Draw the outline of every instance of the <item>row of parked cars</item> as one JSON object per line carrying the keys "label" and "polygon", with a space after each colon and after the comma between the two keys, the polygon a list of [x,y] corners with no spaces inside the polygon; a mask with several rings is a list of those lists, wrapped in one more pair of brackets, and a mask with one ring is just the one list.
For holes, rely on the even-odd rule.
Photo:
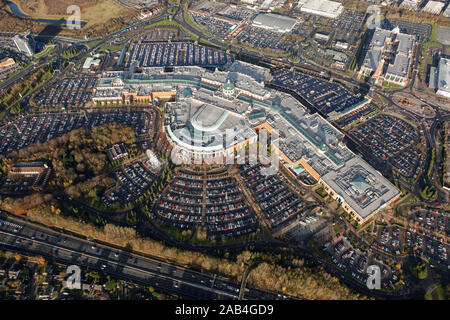
{"label": "row of parked cars", "polygon": [[215,66],[220,67],[234,60],[233,56],[223,51],[206,47],[201,45],[197,45],[189,42],[177,42],[173,43],[149,43],[133,44],[130,51],[130,55],[126,65],[130,67],[131,63],[137,62],[139,67],[152,67],[175,66]]}
{"label": "row of parked cars", "polygon": [[[399,152],[409,148],[419,141],[419,135],[417,129],[407,122],[399,118],[385,114],[378,114],[357,128],[351,131],[352,136],[359,140],[364,147],[381,160],[386,160],[392,157],[397,157]],[[414,159],[414,157],[409,158]]]}
{"label": "row of parked cars", "polygon": [[[381,226],[376,226],[373,231],[376,237],[376,238],[372,244],[373,247],[393,255],[408,254],[415,254],[422,255],[441,264],[446,267],[450,265],[447,254],[448,246],[443,236],[439,236],[430,231],[430,232],[425,231],[421,228],[417,228],[411,224],[411,226],[406,229],[400,227],[394,226],[385,227]],[[443,218],[439,216],[432,216],[428,213],[428,218],[421,218],[426,221],[431,225],[438,219]]]}
{"label": "row of parked cars", "polygon": [[92,89],[94,88],[97,79],[94,77],[81,77],[79,78],[66,78],[50,87],[47,87],[38,92],[38,93],[34,98],[35,104],[46,106],[77,106],[82,107],[90,101],[92,96]]}
{"label": "row of parked cars", "polygon": [[224,20],[208,16],[192,13],[192,16],[196,24],[200,25],[204,28],[211,33],[224,39],[228,39],[230,35],[233,28],[233,24]]}
{"label": "row of parked cars", "polygon": [[385,288],[391,284],[395,283],[398,279],[395,270],[390,269],[386,263],[379,257],[373,254],[370,254],[370,251],[362,251],[359,249],[355,248],[345,236],[340,236],[334,241],[329,241],[325,243],[323,250],[329,254],[333,262],[341,271],[351,275],[354,278],[365,284],[368,277],[367,269],[369,265],[376,265],[380,268],[381,276],[381,284],[382,288]]}
{"label": "row of parked cars", "polygon": [[206,225],[207,233],[211,239],[238,236],[254,232],[257,227],[257,221],[253,210],[249,207],[236,182],[223,168],[212,172],[193,171],[185,168],[180,168],[171,183],[152,209],[152,216],[159,222],[182,229],[192,228],[198,225]]}
{"label": "row of parked cars", "polygon": [[49,140],[54,139],[73,130],[83,127],[92,128],[104,124],[114,122],[121,124],[134,125],[136,128],[136,134],[141,135],[146,133],[150,130],[152,121],[152,115],[146,112],[136,111],[131,112],[119,110],[115,111],[88,113],[45,113],[23,116],[12,122],[0,128],[0,153],[6,155],[35,143],[43,143]]}
{"label": "row of parked cars", "polygon": [[257,27],[249,25],[237,36],[237,42],[251,46],[275,50],[286,51],[292,51],[294,48],[294,43],[285,41],[282,33],[280,33]]}
{"label": "row of parked cars", "polygon": [[273,77],[272,83],[290,89],[298,94],[314,106],[318,110],[324,114],[328,114],[334,111],[340,112],[360,102],[361,100],[353,95],[350,91],[341,85],[317,78],[302,73],[286,70],[288,69],[278,69],[272,73]]}
{"label": "row of parked cars", "polygon": [[272,230],[277,231],[282,229],[289,225],[288,221],[293,222],[294,218],[301,210],[303,204],[298,195],[292,192],[281,179],[278,175],[267,176],[261,173],[263,166],[260,164],[254,165],[245,164],[240,166],[241,174],[246,182],[248,187],[257,201],[264,213],[266,218],[270,221]]}
{"label": "row of parked cars", "polygon": [[148,191],[155,183],[157,181],[157,177],[149,170],[148,170],[143,162],[138,161],[114,172],[112,176],[115,181],[115,185],[106,190],[102,198],[103,202],[108,206],[118,203],[123,207],[133,203]]}

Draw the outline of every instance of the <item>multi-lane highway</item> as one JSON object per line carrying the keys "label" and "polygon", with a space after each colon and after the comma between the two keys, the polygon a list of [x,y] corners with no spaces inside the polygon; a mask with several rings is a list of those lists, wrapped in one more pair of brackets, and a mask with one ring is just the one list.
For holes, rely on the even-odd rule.
{"label": "multi-lane highway", "polygon": [[[198,299],[239,299],[240,284],[218,275],[201,272],[161,261],[153,258],[130,252],[104,244],[85,239],[69,234],[43,227],[9,215],[2,213],[0,217],[0,248],[32,255],[39,255],[67,265],[75,265],[101,271],[119,279],[154,287],[164,292],[181,296],[185,298]],[[247,288],[243,296],[244,299],[279,299],[284,297],[276,293]]]}

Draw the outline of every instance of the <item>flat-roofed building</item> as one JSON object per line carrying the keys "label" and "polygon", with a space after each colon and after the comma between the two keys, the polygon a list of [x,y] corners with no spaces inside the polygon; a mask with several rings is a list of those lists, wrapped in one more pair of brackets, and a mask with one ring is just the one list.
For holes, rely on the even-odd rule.
{"label": "flat-roofed building", "polygon": [[301,6],[301,11],[307,13],[322,16],[333,19],[338,17],[343,11],[345,7],[341,3],[333,1],[325,0],[309,0]]}
{"label": "flat-roofed building", "polygon": [[437,15],[440,14],[446,3],[437,1],[433,1],[429,0],[423,8],[422,11]]}
{"label": "flat-roofed building", "polygon": [[400,7],[407,8],[405,9],[413,10],[417,9],[419,5],[422,1],[423,0],[403,0],[400,5]]}
{"label": "flat-roofed building", "polygon": [[401,33],[398,27],[391,31],[379,28],[375,30],[359,72],[363,76],[373,77],[378,85],[385,81],[403,86],[407,85],[409,78],[409,74],[415,43],[415,36]]}
{"label": "flat-roofed building", "polygon": [[349,48],[349,44],[346,42],[338,41],[335,43],[335,47],[339,49],[348,50]]}
{"label": "flat-roofed building", "polygon": [[438,78],[438,70],[436,67],[432,66],[429,71],[429,82],[428,84],[429,88],[434,90],[437,88]]}
{"label": "flat-roofed building", "polygon": [[7,68],[15,65],[15,62],[13,58],[5,58],[0,60],[0,68]]}
{"label": "flat-roofed building", "polygon": [[389,63],[385,74],[384,79],[389,82],[395,83],[399,85],[405,85],[408,78],[409,67],[410,63],[409,57],[402,56],[397,54],[393,63]]}
{"label": "flat-roofed building", "polygon": [[277,14],[269,13],[259,13],[254,19],[252,23],[253,26],[273,31],[283,33],[290,32],[295,26],[299,21],[299,20]]}
{"label": "flat-roofed building", "polygon": [[101,60],[98,56],[96,57],[90,57],[86,58],[85,62],[84,63],[82,68],[86,70],[91,68],[92,66],[97,67],[100,65],[101,61]]}
{"label": "flat-roofed building", "polygon": [[41,189],[45,186],[48,181],[51,171],[49,167],[45,162],[41,161],[32,161],[28,162],[18,162],[13,166],[9,170],[6,186],[13,187],[18,185],[26,188]]}
{"label": "flat-roofed building", "polygon": [[21,34],[18,34],[13,37],[13,41],[15,45],[19,52],[23,53],[28,56],[31,57],[34,55],[36,47],[34,39],[30,31],[27,31]]}
{"label": "flat-roofed building", "polygon": [[333,56],[333,60],[343,62],[347,61],[348,58],[346,54],[341,52],[329,49],[327,49],[326,52],[327,55],[331,55]]}
{"label": "flat-roofed building", "polygon": [[314,38],[320,40],[325,41],[329,41],[330,37],[330,35],[322,33],[317,32],[316,34],[315,32]]}
{"label": "flat-roofed building", "polygon": [[437,89],[436,94],[449,98],[450,98],[450,59],[448,58],[440,57],[439,63],[438,66],[438,72]]}
{"label": "flat-roofed building", "polygon": [[107,155],[111,162],[119,161],[128,156],[128,152],[126,147],[122,142],[121,144],[117,144],[112,146],[111,148],[107,149]]}

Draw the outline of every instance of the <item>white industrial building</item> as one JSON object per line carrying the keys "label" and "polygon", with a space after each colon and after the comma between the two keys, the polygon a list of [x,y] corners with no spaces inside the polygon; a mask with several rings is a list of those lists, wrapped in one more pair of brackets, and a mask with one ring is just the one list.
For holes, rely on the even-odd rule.
{"label": "white industrial building", "polygon": [[428,2],[422,10],[422,11],[438,15],[441,12],[445,5],[445,3],[437,1],[428,1]]}
{"label": "white industrial building", "polygon": [[422,0],[405,0],[400,4],[400,8],[401,7],[412,10],[413,9],[417,9]]}
{"label": "white industrial building", "polygon": [[33,37],[32,36],[30,31],[23,32],[25,33],[15,35],[12,39],[15,45],[19,52],[23,53],[28,56],[31,57],[34,55],[35,51],[35,42]]}
{"label": "white industrial building", "polygon": [[276,14],[268,13],[262,13],[257,15],[254,19],[252,24],[253,26],[273,31],[283,33],[292,31],[292,30],[299,21],[299,20],[292,18]]}
{"label": "white industrial building", "polygon": [[448,58],[441,57],[439,61],[438,69],[437,74],[437,89],[436,94],[449,98],[450,98],[450,59]]}
{"label": "white industrial building", "polygon": [[309,0],[301,6],[301,11],[307,13],[318,15],[333,19],[338,17],[343,11],[345,7],[341,3],[327,0]]}

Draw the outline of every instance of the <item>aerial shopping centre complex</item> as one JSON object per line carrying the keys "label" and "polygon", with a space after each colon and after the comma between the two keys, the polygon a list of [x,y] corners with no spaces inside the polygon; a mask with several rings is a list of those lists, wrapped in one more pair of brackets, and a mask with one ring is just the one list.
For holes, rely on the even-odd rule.
{"label": "aerial shopping centre complex", "polygon": [[293,177],[306,170],[360,225],[364,223],[376,213],[399,196],[399,190],[378,172],[348,148],[343,142],[344,134],[317,113],[312,114],[297,100],[289,94],[269,88],[264,84],[272,79],[269,69],[252,65],[239,61],[234,61],[221,70],[211,70],[200,67],[175,67],[169,70],[160,67],[142,68],[142,72],[116,71],[103,73],[96,86],[93,97],[93,102],[98,105],[142,103],[151,103],[160,99],[168,99],[164,113],[164,131],[170,144],[177,150],[177,157],[185,159],[224,159],[258,141],[258,132],[266,130],[271,133],[271,150],[277,154],[280,162]]}

